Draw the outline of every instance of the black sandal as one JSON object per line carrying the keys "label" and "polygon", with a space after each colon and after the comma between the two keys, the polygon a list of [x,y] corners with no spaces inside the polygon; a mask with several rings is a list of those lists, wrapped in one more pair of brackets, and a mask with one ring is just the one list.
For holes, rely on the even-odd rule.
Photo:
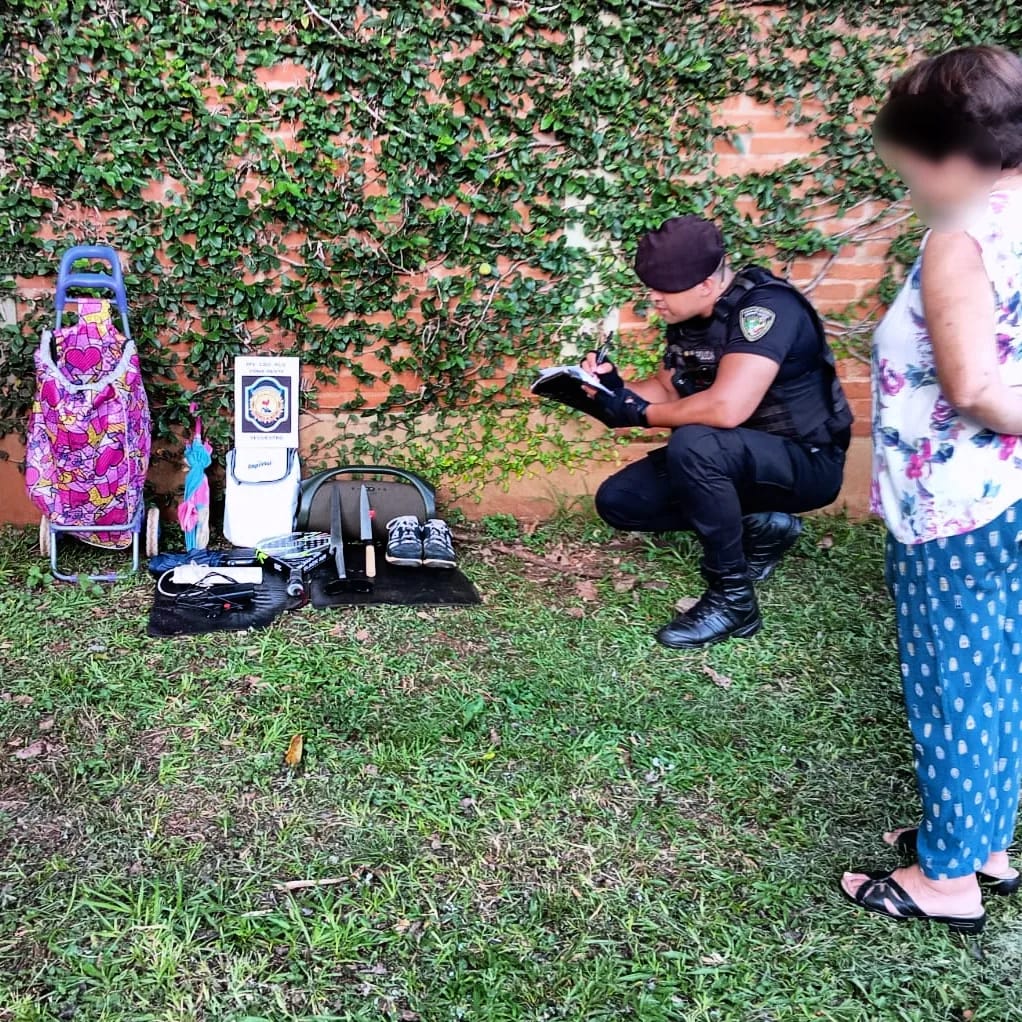
{"label": "black sandal", "polygon": [[[932,922],[947,926],[952,932],[972,936],[981,934],[986,922],[986,911],[975,917],[965,917],[930,915],[922,910],[893,878],[891,872],[867,871],[857,871],[868,877],[853,896],[841,887],[842,892],[847,899],[871,912],[899,921],[906,921],[916,919]],[[887,907],[889,902],[894,911]]]}
{"label": "black sandal", "polygon": [[[977,872],[977,879],[985,895],[1008,896],[1016,894],[1022,887],[1022,874],[1017,874],[1013,877],[999,877],[981,872]],[[917,853],[917,846],[918,828],[909,828],[901,832],[894,842],[894,846],[900,855],[908,862],[916,862],[918,858]]]}

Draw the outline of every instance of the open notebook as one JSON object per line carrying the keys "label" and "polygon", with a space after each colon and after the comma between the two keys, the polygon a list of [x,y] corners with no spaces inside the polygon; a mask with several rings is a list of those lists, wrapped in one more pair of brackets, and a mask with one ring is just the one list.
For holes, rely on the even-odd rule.
{"label": "open notebook", "polygon": [[531,392],[544,399],[557,402],[583,412],[610,426],[599,404],[585,391],[586,387],[609,394],[613,393],[601,383],[598,377],[588,372],[577,365],[561,365],[544,369],[531,387]]}

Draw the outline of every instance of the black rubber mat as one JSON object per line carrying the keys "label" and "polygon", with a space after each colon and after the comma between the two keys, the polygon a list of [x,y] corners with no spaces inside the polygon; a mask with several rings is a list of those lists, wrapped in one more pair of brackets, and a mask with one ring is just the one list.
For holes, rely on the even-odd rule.
{"label": "black rubber mat", "polygon": [[[331,560],[320,566],[311,575],[311,603],[317,608],[351,605],[458,606],[479,604],[481,599],[472,582],[458,569],[446,569],[392,566],[385,561],[382,550],[377,550],[377,573],[371,593],[360,593],[338,586],[336,570]],[[358,578],[364,565],[364,548],[359,544],[345,544],[345,558],[346,566],[353,579]]]}
{"label": "black rubber mat", "polygon": [[[255,593],[251,606],[237,611],[224,612],[211,616],[204,611],[180,605],[170,596],[156,592],[150,613],[147,634],[152,637],[163,637],[204,634],[219,631],[235,631],[266,628],[284,611],[300,605],[301,601],[288,596],[286,589],[287,579],[281,574],[265,570],[262,584],[254,587]],[[166,583],[165,587],[169,593],[182,591],[188,587]]]}

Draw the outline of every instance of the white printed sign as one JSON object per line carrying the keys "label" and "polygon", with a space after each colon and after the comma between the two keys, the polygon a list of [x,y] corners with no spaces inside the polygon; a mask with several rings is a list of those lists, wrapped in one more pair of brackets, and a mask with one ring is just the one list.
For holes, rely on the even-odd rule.
{"label": "white printed sign", "polygon": [[239,448],[250,446],[298,448],[299,386],[300,360],[296,357],[247,356],[235,358],[235,446]]}

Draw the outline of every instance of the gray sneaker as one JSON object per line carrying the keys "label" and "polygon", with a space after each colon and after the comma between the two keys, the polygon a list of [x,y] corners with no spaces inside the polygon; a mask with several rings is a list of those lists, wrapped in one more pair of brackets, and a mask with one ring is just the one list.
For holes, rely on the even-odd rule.
{"label": "gray sneaker", "polygon": [[387,523],[388,538],[385,556],[387,563],[399,566],[418,567],[423,565],[423,529],[415,515],[402,515],[394,518]]}
{"label": "gray sneaker", "polygon": [[430,519],[422,527],[423,541],[423,566],[438,568],[454,568],[456,564],[456,558],[453,546],[453,538],[449,527],[444,521],[437,519]]}

